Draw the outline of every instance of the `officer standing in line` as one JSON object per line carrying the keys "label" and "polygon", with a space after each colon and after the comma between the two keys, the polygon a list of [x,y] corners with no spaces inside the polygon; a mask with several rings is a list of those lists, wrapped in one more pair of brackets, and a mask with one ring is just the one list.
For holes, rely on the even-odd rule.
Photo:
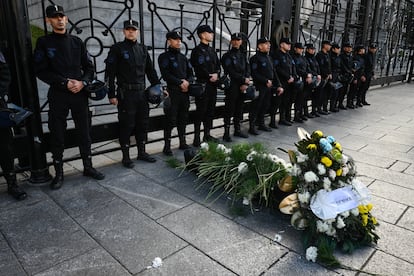
{"label": "officer standing in line", "polygon": [[[351,109],[361,107],[363,106],[362,101],[362,90],[365,85],[366,81],[365,72],[365,49],[363,45],[355,46],[355,50],[353,60],[354,78],[351,84],[349,94],[347,107]],[[356,97],[356,105],[353,104]]]}
{"label": "officer standing in line", "polygon": [[257,122],[259,130],[271,132],[271,129],[264,124],[264,116],[269,107],[270,101],[271,100],[274,75],[272,60],[269,55],[270,47],[270,40],[266,37],[257,39],[257,46],[258,50],[256,54],[250,58],[251,73],[254,84],[259,92],[259,96],[252,101],[249,114],[249,133],[253,135],[257,135],[259,134],[255,128]]}
{"label": "officer standing in line", "polygon": [[287,126],[292,126],[291,115],[291,110],[294,97],[295,99],[294,83],[298,78],[295,67],[293,59],[289,53],[291,47],[291,43],[289,38],[281,38],[279,44],[279,49],[275,52],[274,59],[276,71],[280,81],[284,90],[281,100],[280,111],[280,117],[279,124]]}
{"label": "officer standing in line", "polygon": [[348,42],[345,42],[342,46],[342,50],[340,55],[341,63],[341,74],[342,78],[341,82],[343,86],[340,90],[339,92],[338,99],[338,106],[336,106],[340,109],[345,110],[348,108],[344,105],[344,100],[348,93],[349,89],[349,85],[352,80],[353,76],[352,65],[352,44]]}
{"label": "officer standing in line", "polygon": [[278,126],[276,122],[276,116],[277,112],[280,108],[280,105],[282,101],[282,98],[284,91],[280,82],[278,75],[276,71],[275,60],[273,60],[273,78],[271,92],[271,100],[270,104],[269,109],[270,120],[269,127],[274,129],[278,129]]}
{"label": "officer standing in line", "polygon": [[[340,53],[340,47],[337,43],[333,43],[331,49],[330,55],[331,59],[332,79],[331,83],[336,84],[334,83],[339,83],[341,72],[341,60],[339,55]],[[330,112],[338,112],[339,108],[337,107],[338,103],[338,99],[339,91],[342,87],[338,88],[333,85],[332,84],[331,90],[330,105],[330,109],[329,107]]]}
{"label": "officer standing in line", "polygon": [[214,37],[214,32],[209,25],[202,25],[197,28],[197,33],[200,39],[200,44],[193,49],[191,55],[191,63],[194,69],[195,74],[198,83],[205,84],[205,91],[201,97],[195,97],[196,113],[194,121],[194,138],[193,145],[196,147],[200,146],[200,132],[201,122],[203,122],[204,130],[204,134],[203,141],[212,141],[217,142],[218,140],[210,135],[210,131],[213,125],[214,114],[216,105],[217,93],[217,88],[220,70],[220,62],[218,57],[213,48],[209,46],[209,43],[213,41]]}
{"label": "officer standing in line", "polygon": [[180,145],[179,146],[180,149],[186,149],[190,147],[186,144],[185,134],[187,132],[185,131],[188,119],[188,111],[190,105],[188,91],[190,83],[193,82],[193,73],[191,64],[184,55],[180,53],[181,41],[182,38],[179,32],[174,31],[166,33],[166,37],[168,45],[168,50],[160,55],[158,59],[158,62],[162,77],[167,83],[167,87],[171,103],[170,107],[165,109],[167,122],[164,131],[164,139],[165,143],[163,153],[168,156],[172,156],[171,145],[171,131],[176,125],[178,133]]}
{"label": "officer standing in line", "polygon": [[365,71],[366,81],[361,93],[361,101],[363,105],[370,105],[366,100],[366,94],[368,89],[369,89],[371,81],[374,76],[375,61],[375,57],[377,50],[377,44],[373,43],[369,45],[368,50],[368,51],[365,56]]}
{"label": "officer standing in line", "polygon": [[94,73],[94,66],[81,39],[71,35],[67,32],[66,27],[68,20],[61,6],[54,5],[46,7],[46,21],[52,26],[53,32],[49,35],[44,36],[39,38],[34,52],[34,68],[38,78],[50,85],[48,93],[49,108],[48,121],[50,136],[51,149],[53,157],[53,162],[56,174],[50,185],[52,189],[59,189],[63,183],[63,168],[64,136],[67,124],[66,118],[70,109],[79,137],[79,148],[84,168],[83,175],[99,180],[104,179],[104,175],[96,170],[92,165],[91,152],[91,145],[88,103],[88,96],[86,92],[83,88],[93,79]]}
{"label": "officer standing in line", "polygon": [[[10,128],[6,127],[0,127],[0,164],[2,171],[7,183],[7,192],[13,197],[17,200],[24,200],[27,196],[26,192],[17,185],[16,175],[14,171],[14,164],[13,153],[11,148],[12,142],[12,133]],[[0,50],[0,108],[7,108],[8,95],[8,91],[11,79],[10,72],[4,56]]]}
{"label": "officer standing in line", "polygon": [[330,98],[331,87],[329,83],[332,78],[331,63],[329,53],[331,49],[331,42],[324,40],[326,41],[322,41],[322,46],[320,52],[316,55],[316,59],[318,62],[323,83],[323,86],[321,92],[321,108],[319,108],[319,114],[325,115],[329,115],[328,108],[328,102]]}
{"label": "officer standing in line", "polygon": [[225,73],[229,75],[230,81],[230,87],[225,90],[225,100],[224,133],[223,140],[230,143],[232,140],[230,136],[230,123],[231,117],[233,117],[234,127],[234,136],[245,138],[248,138],[247,134],[241,131],[240,121],[243,119],[244,94],[249,84],[250,78],[250,66],[248,62],[246,54],[240,50],[242,43],[242,33],[235,33],[231,35],[231,49],[223,55],[221,62],[224,69]]}
{"label": "officer standing in line", "polygon": [[[137,160],[142,160],[152,163],[157,161],[146,152],[145,147],[147,136],[149,120],[149,107],[148,100],[144,92],[145,88],[145,74],[148,78],[152,86],[160,83],[146,46],[141,44],[137,41],[139,33],[138,21],[128,20],[124,22],[123,33],[125,37],[124,41],[114,44],[109,51],[106,61],[106,78],[108,79],[109,87],[108,99],[110,103],[118,106],[118,115],[120,131],[119,140],[123,156],[122,161],[123,166],[127,168],[133,168],[134,164],[131,160],[129,155],[130,137],[134,133],[138,150]],[[117,82],[117,90],[115,87],[115,78]]]}
{"label": "officer standing in line", "polygon": [[294,106],[295,112],[294,121],[301,123],[309,119],[306,117],[307,109],[307,103],[308,91],[310,87],[312,80],[312,76],[309,72],[309,68],[308,63],[306,59],[303,55],[304,47],[302,43],[298,42],[294,44],[294,52],[292,56],[295,66],[296,71],[298,75],[302,80],[304,84],[302,88],[296,88],[296,97],[294,101],[296,106]]}
{"label": "officer standing in line", "polygon": [[313,44],[311,43],[310,43],[306,45],[306,50],[305,57],[308,63],[309,69],[313,79],[312,90],[310,91],[311,95],[312,106],[312,110],[311,114],[307,115],[308,118],[321,117],[318,113],[318,109],[320,106],[320,97],[321,89],[317,84],[321,82],[321,78],[319,65],[316,59],[315,54],[316,50]]}

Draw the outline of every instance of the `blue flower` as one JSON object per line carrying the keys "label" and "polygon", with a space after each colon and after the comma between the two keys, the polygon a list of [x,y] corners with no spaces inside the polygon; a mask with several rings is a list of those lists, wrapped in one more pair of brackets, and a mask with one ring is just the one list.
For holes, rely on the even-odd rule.
{"label": "blue flower", "polygon": [[322,149],[323,153],[326,153],[332,150],[333,147],[332,146],[329,141],[325,138],[321,138],[319,142],[320,145]]}
{"label": "blue flower", "polygon": [[336,140],[333,136],[329,136],[325,139],[327,139],[330,144],[331,142],[331,144],[335,142]]}

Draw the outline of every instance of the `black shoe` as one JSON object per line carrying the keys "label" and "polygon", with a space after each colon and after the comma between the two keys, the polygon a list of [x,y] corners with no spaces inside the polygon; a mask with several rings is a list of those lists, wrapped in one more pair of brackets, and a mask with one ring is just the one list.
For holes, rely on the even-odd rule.
{"label": "black shoe", "polygon": [[311,115],[313,115],[315,117],[319,117],[321,116],[317,113],[319,112],[312,112]]}
{"label": "black shoe", "polygon": [[218,142],[220,141],[216,138],[210,135],[206,135],[203,137],[203,141],[206,142],[220,143]]}
{"label": "black shoe", "polygon": [[185,144],[180,144],[179,147],[180,150],[185,150],[190,148],[190,146],[188,144],[184,143]]}
{"label": "black shoe", "polygon": [[95,168],[91,167],[85,167],[83,173],[84,176],[90,177],[97,180],[103,180],[105,177],[105,175],[97,171]]}
{"label": "black shoe", "polygon": [[148,153],[144,152],[145,153],[140,154],[137,156],[137,160],[140,160],[145,161],[151,163],[157,162],[156,161],[156,159],[150,156]]}
{"label": "black shoe", "polygon": [[122,160],[122,165],[127,168],[133,168],[134,166],[134,164],[132,160],[128,159],[126,160]]}
{"label": "black shoe", "polygon": [[335,112],[333,113],[339,112],[339,109],[337,108],[334,108],[330,109],[330,112]]}
{"label": "black shoe", "polygon": [[248,138],[249,136],[245,133],[241,131],[235,131],[234,134],[234,136],[244,138]]}
{"label": "black shoe", "polygon": [[17,185],[14,185],[8,186],[8,190],[7,191],[9,195],[10,195],[17,200],[23,200],[27,198],[27,196],[26,192],[22,189],[16,184]]}
{"label": "black shoe", "polygon": [[253,128],[251,128],[248,130],[248,134],[249,133],[256,136],[260,134]]}
{"label": "black shoe", "polygon": [[296,118],[295,117],[294,122],[303,123],[304,122],[302,118]]}
{"label": "black shoe", "polygon": [[278,129],[278,127],[276,123],[275,122],[271,122],[269,125],[269,127],[274,129]]}
{"label": "black shoe", "polygon": [[364,105],[369,106],[372,105],[365,101],[361,103]]}
{"label": "black shoe", "polygon": [[345,106],[341,104],[340,106],[339,104],[339,109],[344,110],[346,110],[348,108],[346,107]]}
{"label": "black shoe", "polygon": [[318,112],[320,115],[326,115],[330,114],[326,111],[322,110]]}
{"label": "black shoe", "polygon": [[264,125],[260,125],[258,128],[258,130],[266,131],[267,132],[271,132],[272,131],[271,128],[268,127]]}
{"label": "black shoe", "polygon": [[284,120],[280,120],[279,123],[279,125],[292,126],[292,124],[288,121]]}
{"label": "black shoe", "polygon": [[164,155],[169,156],[173,156],[173,153],[169,147],[167,148],[168,147],[164,147],[163,152]]}
{"label": "black shoe", "polygon": [[315,118],[315,115],[311,113],[307,114],[306,113],[306,117],[310,119],[313,118]]}
{"label": "black shoe", "polygon": [[232,142],[232,140],[230,136],[229,135],[225,135],[224,137],[223,135],[223,141],[228,142]]}
{"label": "black shoe", "polygon": [[363,106],[362,102],[358,102],[360,103],[357,103],[357,107],[363,107]]}
{"label": "black shoe", "polygon": [[355,109],[355,106],[352,104],[348,104],[346,107],[349,109]]}
{"label": "black shoe", "polygon": [[301,119],[304,121],[307,121],[308,120],[307,116],[303,115],[302,117],[301,115]]}

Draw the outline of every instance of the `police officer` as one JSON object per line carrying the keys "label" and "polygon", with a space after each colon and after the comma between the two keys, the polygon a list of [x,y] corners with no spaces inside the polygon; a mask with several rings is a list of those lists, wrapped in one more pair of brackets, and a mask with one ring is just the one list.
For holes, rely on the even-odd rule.
{"label": "police officer", "polygon": [[[359,45],[355,47],[355,50],[353,60],[354,78],[351,84],[350,89],[349,95],[347,101],[348,102],[347,107],[352,109],[353,108],[363,107],[362,100],[362,92],[364,88],[366,82],[365,69],[365,49],[363,45]],[[356,105],[353,104],[356,97]]]}
{"label": "police officer", "polygon": [[377,50],[377,46],[375,43],[371,43],[368,48],[368,52],[365,55],[365,73],[366,81],[364,86],[361,92],[361,103],[364,105],[370,105],[366,100],[366,94],[368,89],[369,89],[371,81],[374,76],[375,61],[375,57]]}
{"label": "police officer", "polygon": [[259,135],[255,127],[257,123],[258,129],[264,131],[271,132],[271,129],[265,125],[264,120],[265,112],[268,110],[272,94],[270,93],[273,86],[273,64],[269,55],[270,47],[270,40],[266,37],[262,37],[257,40],[257,51],[255,55],[250,58],[251,73],[254,84],[259,92],[259,96],[252,101],[249,114],[249,133],[253,135]]}
{"label": "police officer", "polygon": [[186,143],[185,135],[186,131],[185,129],[188,120],[189,100],[189,94],[188,96],[189,85],[193,80],[193,73],[191,64],[184,55],[180,53],[181,41],[182,38],[179,32],[174,31],[166,33],[166,36],[168,47],[167,51],[161,54],[158,59],[158,62],[162,77],[167,83],[167,87],[171,103],[170,107],[165,109],[167,122],[164,131],[164,139],[165,143],[163,153],[168,156],[172,156],[171,145],[171,131],[176,125],[179,138],[179,148],[184,150],[190,147]]}
{"label": "police officer", "polygon": [[[2,171],[7,183],[7,192],[17,200],[24,200],[27,196],[26,192],[17,185],[16,175],[14,171],[14,161],[12,157],[13,155],[11,148],[12,140],[12,134],[10,128],[2,127],[0,125],[0,164]],[[8,91],[11,79],[10,72],[4,56],[0,50],[0,108],[6,108],[7,106],[6,102],[8,101]]]}
{"label": "police officer", "polygon": [[235,33],[231,35],[231,49],[222,56],[221,62],[225,72],[230,77],[230,87],[225,90],[225,98],[224,133],[223,140],[227,142],[231,142],[230,131],[230,123],[231,117],[233,117],[234,127],[234,136],[245,138],[248,138],[247,134],[241,131],[240,122],[242,120],[243,116],[244,94],[250,82],[250,66],[248,62],[246,54],[241,49],[243,33]]}
{"label": "police officer", "polygon": [[296,87],[296,98],[294,99],[295,107],[294,105],[295,112],[294,121],[301,123],[309,119],[305,115],[308,115],[307,102],[306,98],[310,95],[309,90],[311,89],[310,85],[312,82],[312,75],[309,71],[309,67],[308,63],[306,59],[303,55],[304,49],[304,45],[300,42],[294,43],[294,52],[292,56],[297,74],[301,79],[303,83],[303,87]]}
{"label": "police officer", "polygon": [[295,67],[293,59],[289,53],[291,47],[291,43],[289,39],[284,37],[280,39],[279,45],[279,49],[275,52],[274,57],[276,71],[280,81],[284,90],[281,100],[280,111],[280,117],[279,124],[287,126],[292,126],[291,115],[291,111],[293,100],[295,97],[294,83],[298,78]]}
{"label": "police officer", "polygon": [[312,84],[312,90],[310,91],[311,95],[310,95],[312,103],[312,112],[306,117],[310,118],[318,117],[320,116],[318,113],[318,108],[320,108],[320,99],[321,87],[316,84],[321,84],[321,78],[319,65],[316,59],[315,54],[316,50],[313,44],[311,43],[310,43],[306,45],[306,50],[305,57],[308,63],[310,73],[312,74],[313,83]]}
{"label": "police officer", "polygon": [[323,82],[323,86],[321,90],[321,108],[319,108],[319,114],[325,115],[329,115],[328,108],[328,102],[330,97],[331,87],[328,83],[332,80],[331,62],[329,54],[331,48],[331,42],[326,40],[325,39],[322,43],[321,49],[316,56],[316,59],[319,65],[321,76]]}
{"label": "police officer", "polygon": [[353,78],[352,63],[352,44],[349,42],[344,42],[342,46],[342,50],[340,56],[339,55],[341,62],[341,73],[340,75],[342,79],[340,80],[343,86],[339,91],[338,100],[338,108],[344,110],[348,109],[347,108],[344,104],[344,100],[348,93],[349,89],[349,85]]}
{"label": "police officer", "polygon": [[99,180],[104,179],[104,175],[92,167],[91,152],[91,142],[89,126],[88,101],[88,96],[86,92],[83,88],[93,79],[94,71],[94,66],[81,39],[71,35],[67,32],[66,27],[68,20],[61,6],[54,5],[46,7],[46,21],[54,29],[52,33],[38,39],[34,53],[35,71],[38,78],[50,85],[48,93],[49,107],[48,122],[50,133],[50,139],[53,162],[55,168],[56,174],[50,185],[52,189],[59,189],[63,183],[63,165],[62,161],[64,148],[64,136],[67,124],[66,118],[70,109],[76,127],[78,131],[80,153],[84,167],[83,175]]}
{"label": "police officer", "polygon": [[194,121],[194,138],[193,145],[197,147],[200,145],[200,132],[201,122],[203,122],[204,130],[204,134],[203,141],[213,141],[217,142],[218,140],[210,135],[210,131],[213,125],[214,113],[216,104],[217,92],[217,88],[220,70],[220,62],[215,50],[208,44],[214,40],[214,32],[209,25],[202,25],[197,28],[197,33],[200,39],[200,44],[193,49],[191,55],[191,63],[194,69],[195,75],[199,83],[205,84],[205,91],[203,95],[195,98],[196,109],[196,113]]}
{"label": "police officer", "polygon": [[[106,78],[108,79],[109,87],[108,99],[110,103],[118,107],[118,115],[120,130],[119,140],[123,157],[122,158],[122,165],[127,168],[133,168],[134,165],[130,158],[129,152],[130,142],[130,136],[134,133],[138,150],[137,160],[143,160],[151,163],[157,161],[145,151],[145,145],[147,138],[149,119],[149,106],[147,98],[144,92],[145,88],[145,74],[148,78],[152,86],[160,83],[149,54],[145,45],[140,44],[137,40],[139,33],[138,22],[133,20],[126,20],[123,27],[124,41],[114,44],[109,51],[106,61]],[[115,84],[115,78],[117,82],[117,90]]]}
{"label": "police officer", "polygon": [[332,75],[332,79],[331,83],[333,84],[331,88],[330,105],[329,111],[332,112],[338,112],[339,108],[337,107],[338,103],[338,99],[339,91],[342,87],[338,87],[334,84],[340,84],[341,67],[340,48],[339,44],[333,42],[330,53],[331,63]]}

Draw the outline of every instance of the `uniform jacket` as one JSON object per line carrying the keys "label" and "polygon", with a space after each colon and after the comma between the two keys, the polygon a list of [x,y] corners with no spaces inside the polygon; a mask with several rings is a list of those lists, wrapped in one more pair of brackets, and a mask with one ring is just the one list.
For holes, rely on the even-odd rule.
{"label": "uniform jacket", "polygon": [[250,59],[251,73],[253,80],[254,84],[258,87],[266,87],[266,84],[268,80],[274,81],[273,80],[274,77],[273,72],[273,64],[271,58],[267,53],[262,53],[264,52],[257,51],[256,55],[252,56]]}
{"label": "uniform jacket", "polygon": [[374,74],[375,62],[375,55],[372,53],[368,51],[365,55],[365,74],[367,78],[371,78]]}
{"label": "uniform jacket", "polygon": [[321,75],[320,74],[320,70],[319,65],[316,59],[315,55],[312,55],[307,52],[305,54],[306,61],[307,60],[310,72],[313,76]]}
{"label": "uniform jacket", "polygon": [[223,67],[226,74],[228,74],[230,78],[232,83],[239,85],[245,84],[245,78],[250,78],[250,66],[248,62],[246,54],[239,49],[233,48],[223,55],[221,61]]}
{"label": "uniform jacket", "polygon": [[333,52],[330,53],[331,60],[332,78],[333,82],[337,82],[338,80],[338,78],[341,73],[341,60],[340,55]]}
{"label": "uniform jacket", "polygon": [[298,77],[296,71],[295,64],[293,59],[289,53],[284,53],[278,49],[275,53],[273,58],[275,68],[278,76],[281,83],[286,85],[288,80],[292,77],[296,80]]}
{"label": "uniform jacket", "polygon": [[358,80],[363,76],[365,76],[365,59],[364,55],[361,55],[355,54],[353,59],[354,69],[355,69],[354,78]]}
{"label": "uniform jacket", "polygon": [[331,60],[329,54],[330,53],[325,53],[321,51],[316,54],[316,59],[319,65],[321,76],[324,79],[326,79],[328,75],[332,73],[331,66]]}
{"label": "uniform jacket", "polygon": [[210,78],[209,74],[215,73],[220,74],[220,62],[218,57],[213,48],[206,44],[201,43],[195,47],[192,51],[191,56],[191,63],[194,69],[195,75],[197,77],[197,81],[203,83],[207,82]]}
{"label": "uniform jacket", "polygon": [[351,54],[343,53],[340,54],[341,64],[341,74],[349,78],[353,73],[352,65],[353,63],[353,58]]}
{"label": "uniform jacket", "polygon": [[295,64],[296,73],[304,80],[305,80],[307,76],[310,72],[309,66],[308,62],[304,56],[296,53],[295,52],[292,56]]}

